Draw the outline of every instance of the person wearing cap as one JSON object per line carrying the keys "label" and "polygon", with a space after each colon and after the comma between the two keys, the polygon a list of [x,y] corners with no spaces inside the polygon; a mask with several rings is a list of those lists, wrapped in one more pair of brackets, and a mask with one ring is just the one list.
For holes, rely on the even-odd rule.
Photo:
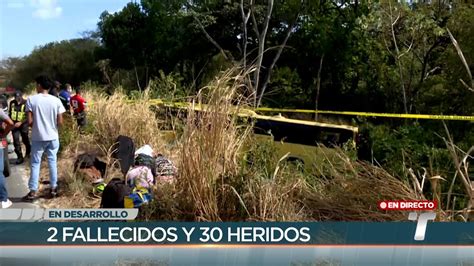
{"label": "person wearing cap", "polygon": [[[26,108],[26,101],[23,97],[21,91],[15,91],[15,99],[10,102],[9,109],[9,115],[14,123],[14,127],[12,131],[14,148],[17,158],[16,164],[22,164],[24,161],[24,157],[28,157],[30,155],[31,147],[30,141],[28,136],[29,130],[25,108]],[[23,156],[21,147],[20,136],[25,147],[26,151],[25,156]]]}

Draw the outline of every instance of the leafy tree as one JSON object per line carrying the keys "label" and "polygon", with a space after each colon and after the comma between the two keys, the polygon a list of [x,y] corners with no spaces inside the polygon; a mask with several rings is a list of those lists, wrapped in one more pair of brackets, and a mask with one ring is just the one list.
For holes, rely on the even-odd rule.
{"label": "leafy tree", "polygon": [[14,80],[13,79],[17,68],[22,62],[23,58],[19,57],[11,57],[1,60],[0,62],[0,79],[1,81],[0,86],[3,87],[10,86],[14,86],[16,85]]}
{"label": "leafy tree", "polygon": [[8,64],[10,71],[8,75],[10,84],[18,88],[23,88],[33,80],[38,74],[46,74],[59,81],[71,83],[77,85],[84,81],[97,79],[99,75],[98,69],[95,66],[95,50],[98,46],[98,43],[90,39],[74,39],[72,40],[49,43],[43,46],[35,48],[31,54],[23,58],[10,59]]}

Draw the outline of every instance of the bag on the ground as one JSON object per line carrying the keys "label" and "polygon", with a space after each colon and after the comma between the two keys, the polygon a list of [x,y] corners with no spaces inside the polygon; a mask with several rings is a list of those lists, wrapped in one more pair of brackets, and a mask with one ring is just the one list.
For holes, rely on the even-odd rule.
{"label": "bag on the ground", "polygon": [[146,154],[138,154],[135,158],[134,165],[137,166],[145,166],[149,168],[154,176],[156,176],[155,160],[153,157]]}
{"label": "bag on the ground", "polygon": [[153,185],[154,181],[154,178],[152,173],[150,169],[146,166],[135,166],[127,173],[126,178],[126,182],[129,186],[133,188],[138,187],[148,188]]}
{"label": "bag on the ground", "polygon": [[77,158],[74,165],[76,171],[79,167],[81,169],[93,167],[96,159],[96,156],[92,155],[93,154],[83,153],[85,154],[80,154]]}
{"label": "bag on the ground", "polygon": [[167,182],[173,182],[176,174],[177,170],[175,166],[172,161],[162,155],[158,155],[158,156],[155,161],[157,181]]}
{"label": "bag on the ground", "polygon": [[119,178],[113,178],[107,185],[104,190],[102,194],[101,204],[101,208],[124,208],[124,198],[131,194],[132,188],[125,183],[124,181]]}
{"label": "bag on the ground", "polygon": [[149,156],[152,157],[154,156],[154,153],[152,147],[149,145],[145,145],[141,147],[137,150],[136,149],[135,156],[138,156],[140,154],[144,154]]}
{"label": "bag on the ground", "polygon": [[112,155],[113,158],[118,159],[121,169],[123,175],[125,176],[128,171],[133,164],[134,163],[134,159],[135,147],[133,140],[129,137],[120,135],[116,140],[116,142],[113,146],[112,150],[114,151]]}
{"label": "bag on the ground", "polygon": [[144,204],[148,203],[152,200],[152,196],[148,189],[137,187],[133,189],[132,193],[124,198],[125,209],[126,208],[138,208]]}
{"label": "bag on the ground", "polygon": [[83,153],[85,154],[80,154],[77,158],[74,164],[74,169],[75,173],[78,169],[96,168],[100,173],[101,177],[104,178],[107,166],[108,165],[104,162],[100,161],[95,155],[87,153]]}

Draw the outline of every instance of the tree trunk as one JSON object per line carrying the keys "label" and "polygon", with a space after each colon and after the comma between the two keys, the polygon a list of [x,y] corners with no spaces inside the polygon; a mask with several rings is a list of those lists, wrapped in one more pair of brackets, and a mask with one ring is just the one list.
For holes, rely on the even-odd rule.
{"label": "tree trunk", "polygon": [[323,64],[324,54],[321,55],[320,62],[317,76],[316,83],[316,88],[315,107],[315,114],[314,118],[316,122],[318,119],[318,114],[319,102],[320,88],[321,78],[322,68]]}
{"label": "tree trunk", "polygon": [[256,69],[254,73],[254,85],[256,94],[254,96],[254,106],[257,106],[257,98],[260,79],[260,72],[262,65],[264,52],[265,48],[265,44],[266,36],[268,29],[271,16],[272,13],[274,0],[267,0],[268,2],[267,7],[267,11],[264,22],[263,29],[259,37],[259,41],[258,52],[257,58]]}
{"label": "tree trunk", "polygon": [[142,90],[139,79],[136,65],[134,65],[134,69],[137,85],[138,86],[140,93]]}
{"label": "tree trunk", "polygon": [[145,67],[145,83],[146,81],[145,87],[148,88],[149,84],[149,69],[147,65]]}
{"label": "tree trunk", "polygon": [[285,47],[287,42],[293,31],[297,21],[299,14],[298,12],[294,21],[289,27],[284,40],[278,49],[277,53],[274,58],[269,68],[268,67],[268,72],[265,80],[262,86],[260,94],[258,98],[257,106],[255,107],[259,107],[261,103],[262,99],[267,87],[270,80],[272,71],[274,67],[279,59],[283,50]]}
{"label": "tree trunk", "polygon": [[[243,67],[245,71],[247,68],[247,61],[246,63],[247,58],[247,54],[248,36],[247,29],[248,21],[250,17],[251,12],[252,12],[250,8],[247,14],[245,14],[244,5],[244,0],[241,0],[240,6],[243,23]],[[253,0],[251,0],[249,5],[253,5]]]}
{"label": "tree trunk", "polygon": [[406,91],[404,83],[403,73],[403,69],[402,65],[400,61],[400,51],[398,47],[397,39],[396,39],[394,26],[398,21],[400,17],[400,13],[398,16],[394,21],[393,16],[393,14],[391,2],[389,0],[390,6],[389,4],[390,12],[390,17],[391,35],[395,48],[395,60],[398,67],[399,73],[400,85],[403,97],[404,112],[408,114]]}

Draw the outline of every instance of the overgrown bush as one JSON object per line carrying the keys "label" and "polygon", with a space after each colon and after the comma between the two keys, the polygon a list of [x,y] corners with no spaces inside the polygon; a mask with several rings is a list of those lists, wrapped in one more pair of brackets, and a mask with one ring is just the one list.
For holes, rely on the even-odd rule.
{"label": "overgrown bush", "polygon": [[269,84],[269,90],[266,95],[264,99],[264,104],[270,106],[274,107],[287,108],[291,107],[296,108],[300,108],[308,104],[308,98],[307,93],[308,92],[304,91],[302,82],[297,71],[288,67],[280,67],[282,68],[277,68],[273,71],[272,76],[271,82]]}
{"label": "overgrown bush", "polygon": [[437,133],[427,129],[419,124],[415,123],[401,126],[397,128],[391,128],[385,125],[371,126],[369,132],[372,145],[374,161],[382,166],[395,175],[401,177],[408,178],[407,168],[411,168],[419,171],[425,168],[431,176],[438,175],[447,176],[453,169],[449,154],[441,138]]}
{"label": "overgrown bush", "polygon": [[246,144],[248,151],[246,152],[242,162],[242,170],[245,171],[243,175],[249,174],[247,171],[251,172],[258,168],[258,173],[261,177],[266,178],[270,178],[277,165],[279,159],[277,153],[277,148],[274,143],[273,138],[258,141],[257,139],[253,138],[249,138]]}
{"label": "overgrown bush", "polygon": [[187,96],[188,92],[186,90],[183,86],[183,78],[180,74],[176,73],[171,73],[167,75],[160,69],[159,75],[151,80],[149,84],[150,96],[153,98],[157,98],[161,99],[168,100],[182,99]]}

